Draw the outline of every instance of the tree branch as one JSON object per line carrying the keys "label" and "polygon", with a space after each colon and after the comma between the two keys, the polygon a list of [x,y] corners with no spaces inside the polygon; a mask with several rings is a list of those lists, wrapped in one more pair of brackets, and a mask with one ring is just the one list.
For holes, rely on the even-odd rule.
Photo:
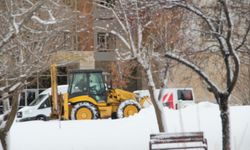
{"label": "tree branch", "polygon": [[182,1],[166,1],[173,5],[177,7],[180,7],[185,9],[195,14],[204,20],[208,25],[211,30],[215,33],[216,31],[216,29],[213,23],[212,24],[212,20],[215,20],[213,19],[212,19],[204,14],[200,9],[194,6],[189,4]]}
{"label": "tree branch", "polygon": [[205,72],[202,71],[199,67],[187,60],[179,56],[169,52],[167,52],[166,54],[165,52],[165,57],[172,59],[184,65],[189,68],[195,72],[200,76],[202,77],[205,82],[209,85],[215,95],[217,93],[222,93],[220,89],[212,82]]}
{"label": "tree branch", "polygon": [[226,0],[219,0],[220,4],[221,3],[224,13],[226,17],[228,29],[227,30],[227,39],[226,37],[228,45],[230,45],[230,42],[232,30],[232,24],[231,19],[229,15],[229,12],[228,7],[225,1]]}
{"label": "tree branch", "polygon": [[[237,50],[239,49],[244,45],[247,40],[247,36],[249,35],[250,29],[250,24],[249,24],[244,36],[241,43],[235,48],[235,51],[239,51]],[[250,23],[250,22],[249,21],[249,23]]]}
{"label": "tree branch", "polygon": [[18,34],[16,29],[15,31],[13,27],[18,28],[18,30],[20,30],[24,24],[28,21],[29,21],[33,14],[33,12],[37,11],[46,1],[47,0],[42,0],[38,2],[35,5],[30,8],[24,16],[24,18],[18,25],[18,27],[15,21],[13,22],[11,27],[10,28],[11,30],[7,33],[4,35],[3,40],[0,41],[0,51],[1,51],[3,46],[6,44]]}

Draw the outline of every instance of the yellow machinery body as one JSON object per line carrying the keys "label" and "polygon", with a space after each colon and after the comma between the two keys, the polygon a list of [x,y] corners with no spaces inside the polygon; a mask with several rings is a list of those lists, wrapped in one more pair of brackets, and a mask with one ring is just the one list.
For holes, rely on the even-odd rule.
{"label": "yellow machinery body", "polygon": [[[118,112],[118,108],[120,113],[122,108],[118,107],[125,101],[128,101],[129,103],[124,105],[130,105],[128,106],[123,106],[122,110],[126,114],[119,115],[122,117],[127,117],[136,113],[140,110],[143,105],[144,99],[136,101],[136,96],[134,93],[119,89],[113,89],[107,90],[106,86],[102,79],[102,72],[97,70],[78,70],[70,74],[73,75],[69,79],[73,81],[69,81],[69,88],[68,92],[63,95],[63,103],[62,101],[62,97],[58,97],[57,90],[57,76],[56,78],[57,70],[57,66],[52,64],[51,69],[51,76],[52,102],[52,114],[53,118],[61,118],[62,114],[64,120],[75,119],[91,119],[106,118],[110,117]],[[94,94],[89,91],[94,89],[91,88],[98,85],[103,88],[104,97],[97,99],[94,95],[99,95],[95,93]],[[84,88],[81,89],[83,90],[77,93],[76,90],[80,90],[75,87],[78,83],[86,83],[80,85],[87,85],[86,91],[84,94]],[[80,76],[86,76],[85,81],[88,82],[81,81],[77,78]],[[94,115],[93,112],[98,112]],[[93,115],[98,117],[94,118]],[[93,76],[93,78],[90,77]]]}
{"label": "yellow machinery body", "polygon": [[134,93],[119,89],[113,89],[109,91],[107,97],[107,101],[105,102],[98,102],[94,99],[91,97],[87,95],[78,96],[73,98],[68,99],[68,93],[64,94],[64,119],[66,120],[70,119],[71,109],[71,105],[82,102],[89,102],[97,106],[100,114],[100,118],[107,118],[111,117],[112,113],[116,113],[119,105],[122,102],[129,99],[132,100],[136,100],[136,97]]}

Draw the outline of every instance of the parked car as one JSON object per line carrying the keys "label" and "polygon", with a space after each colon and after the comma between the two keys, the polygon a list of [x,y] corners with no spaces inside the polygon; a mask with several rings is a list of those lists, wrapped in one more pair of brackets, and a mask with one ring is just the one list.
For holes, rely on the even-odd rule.
{"label": "parked car", "polygon": [[[160,99],[163,105],[164,106],[168,107],[171,109],[176,109],[183,108],[187,106],[195,103],[194,93],[192,88],[164,88],[162,92],[163,92],[161,97]],[[147,90],[138,90],[133,92],[139,97],[150,96],[149,91]],[[156,89],[156,93],[157,97],[157,99],[160,91],[160,90],[161,89]]]}
{"label": "parked car", "polygon": [[[49,97],[51,94],[51,88],[49,88],[47,89],[41,93],[39,95],[36,99],[31,102],[29,106],[26,106],[22,108],[17,112],[17,117],[16,115],[17,121],[21,121],[38,120],[48,120],[50,116],[51,112],[51,103]],[[58,87],[58,94],[63,94],[67,92],[68,86],[69,85],[61,85],[59,86]]]}

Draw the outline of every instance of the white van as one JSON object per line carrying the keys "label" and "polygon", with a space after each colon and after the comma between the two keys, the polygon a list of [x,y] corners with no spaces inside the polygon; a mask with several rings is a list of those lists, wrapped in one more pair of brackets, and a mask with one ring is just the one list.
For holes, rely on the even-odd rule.
{"label": "white van", "polygon": [[[164,88],[162,92],[164,92],[163,93],[160,99],[163,105],[164,106],[168,107],[171,109],[176,109],[183,108],[187,106],[195,103],[195,100],[193,90],[192,88]],[[150,95],[148,90],[138,90],[133,92],[134,93],[140,98],[145,96],[149,96]],[[160,89],[156,89],[156,93],[157,97],[158,97]]]}
{"label": "white van", "polygon": [[[21,121],[38,120],[45,120],[49,119],[51,112],[51,102],[49,101],[49,97],[51,94],[51,88],[49,88],[47,89],[41,93],[39,95],[36,99],[31,102],[29,106],[26,106],[20,109],[17,113],[17,121]],[[67,92],[68,86],[69,85],[61,85],[59,86],[58,87],[58,93],[61,94],[59,93],[63,94]]]}

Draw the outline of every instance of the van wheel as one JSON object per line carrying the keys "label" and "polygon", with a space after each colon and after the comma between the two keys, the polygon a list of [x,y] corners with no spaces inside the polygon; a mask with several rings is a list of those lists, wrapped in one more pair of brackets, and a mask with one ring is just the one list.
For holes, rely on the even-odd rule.
{"label": "van wheel", "polygon": [[45,121],[47,120],[45,116],[38,116],[37,115],[36,120],[40,120]]}
{"label": "van wheel", "polygon": [[140,104],[137,101],[133,100],[127,100],[122,102],[121,102],[117,110],[117,118],[122,118],[131,116],[139,112],[141,108]]}
{"label": "van wheel", "polygon": [[80,102],[82,103],[77,103],[77,104],[73,106],[71,113],[71,119],[74,120],[85,120],[98,119],[100,115],[99,116],[99,112],[96,106],[91,103],[87,102]]}

